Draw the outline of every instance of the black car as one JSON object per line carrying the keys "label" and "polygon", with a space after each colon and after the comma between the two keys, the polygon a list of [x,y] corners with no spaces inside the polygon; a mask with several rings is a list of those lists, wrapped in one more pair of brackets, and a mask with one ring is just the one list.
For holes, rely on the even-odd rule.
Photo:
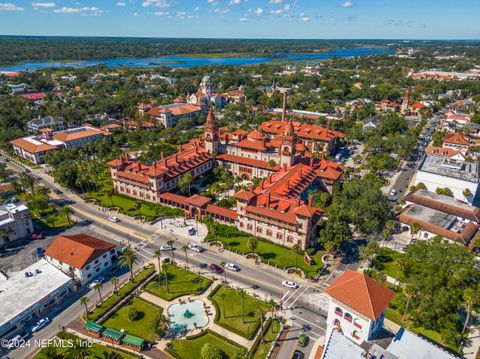
{"label": "black car", "polygon": [[54,193],[59,194],[63,194],[63,192],[61,190],[57,189],[56,190],[55,188]]}
{"label": "black car", "polygon": [[298,350],[295,350],[291,358],[292,359],[304,359],[304,353]]}

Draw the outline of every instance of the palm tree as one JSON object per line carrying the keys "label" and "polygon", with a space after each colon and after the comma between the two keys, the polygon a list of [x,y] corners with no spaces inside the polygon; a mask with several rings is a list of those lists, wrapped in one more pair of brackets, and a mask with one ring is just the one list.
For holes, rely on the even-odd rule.
{"label": "palm tree", "polygon": [[255,238],[253,237],[248,240],[247,245],[250,251],[251,250],[254,254],[258,246],[258,240]]}
{"label": "palm tree", "polygon": [[88,306],[87,304],[89,300],[89,298],[84,296],[80,298],[80,303],[85,306],[85,310],[87,318],[88,318],[88,314],[89,314],[88,310]]}
{"label": "palm tree", "polygon": [[[262,309],[259,309],[260,315],[261,333],[260,331],[261,341],[263,343],[265,343],[265,338],[263,334],[264,332],[264,314]],[[273,322],[271,324],[273,327]]]}
{"label": "palm tree", "polygon": [[189,269],[188,255],[187,250],[188,252],[188,246],[184,245],[185,246],[181,246],[183,247],[181,248],[185,255],[186,264],[186,268]]}
{"label": "palm tree", "polygon": [[107,198],[109,198],[111,203],[112,208],[113,206],[113,200],[112,198],[114,194],[114,190],[113,189],[109,189],[106,193]]}
{"label": "palm tree", "polygon": [[224,278],[225,283],[227,283],[227,279],[225,267],[227,263],[225,261],[221,261],[220,264],[223,268]]}
{"label": "palm tree", "polygon": [[170,246],[172,250],[171,251],[172,262],[174,265],[175,261],[175,257],[173,245],[174,245],[174,240],[169,240],[168,242],[167,240],[167,245],[169,245]]}
{"label": "palm tree", "polygon": [[402,289],[402,291],[405,296],[407,300],[406,302],[405,311],[402,320],[405,321],[407,315],[408,309],[411,299],[413,299],[416,293],[415,289],[410,285],[406,284]]}
{"label": "palm tree", "polygon": [[239,293],[240,298],[241,296],[242,308],[242,319],[243,323],[245,322],[244,317],[244,302],[246,295],[245,291],[244,290],[240,290]]}
{"label": "palm tree", "polygon": [[31,193],[34,197],[35,193],[36,181],[33,175],[32,175],[28,173],[24,172],[20,174],[20,183],[23,188],[26,189],[31,192]]}
{"label": "palm tree", "polygon": [[63,216],[67,222],[70,227],[72,223],[71,216],[75,213],[74,211],[70,206],[66,205],[64,206],[63,206],[59,212],[59,214]]}
{"label": "palm tree", "polygon": [[296,244],[292,246],[291,251],[294,254],[295,258],[295,267],[297,270],[298,266],[298,255],[302,253],[302,248],[297,244]]}
{"label": "palm tree", "polygon": [[131,280],[133,283],[133,266],[139,261],[139,257],[131,246],[132,245],[128,245],[124,250],[122,254],[119,257],[119,264],[124,267],[128,267],[130,271],[130,274]]}
{"label": "palm tree", "polygon": [[223,313],[224,318],[227,318],[226,314],[225,303],[226,293],[223,292],[219,294],[219,298],[220,297],[222,301],[222,305]]}
{"label": "palm tree", "polygon": [[142,202],[137,200],[137,201],[134,202],[134,207],[137,212],[137,214],[141,214],[140,211],[140,210],[142,206]]}
{"label": "palm tree", "polygon": [[156,258],[158,262],[158,273],[159,281],[161,280],[161,276],[162,268],[161,263],[162,251],[160,250],[156,250],[154,253],[154,258]]}
{"label": "palm tree", "polygon": [[111,282],[114,286],[115,293],[119,292],[118,291],[118,285],[119,281],[118,277],[112,277],[111,280]]}
{"label": "palm tree", "polygon": [[55,216],[51,215],[52,216],[48,216],[45,220],[49,226],[51,228],[55,228],[55,223],[56,219]]}
{"label": "palm tree", "polygon": [[470,287],[466,288],[463,294],[463,299],[467,316],[466,316],[464,324],[462,331],[462,335],[465,333],[466,329],[469,324],[472,312],[480,305],[480,288],[477,288]]}
{"label": "palm tree", "polygon": [[466,188],[465,190],[464,188],[463,195],[468,202],[468,198],[472,195],[472,191],[471,193],[470,189]]}
{"label": "palm tree", "polygon": [[414,236],[420,232],[421,228],[420,224],[416,222],[413,222],[410,226],[410,232],[412,236],[412,240],[413,239],[413,235]]}
{"label": "palm tree", "polygon": [[100,302],[103,300],[101,290],[103,288],[103,284],[101,282],[97,282],[96,284],[95,282],[94,289],[96,289],[98,291]]}

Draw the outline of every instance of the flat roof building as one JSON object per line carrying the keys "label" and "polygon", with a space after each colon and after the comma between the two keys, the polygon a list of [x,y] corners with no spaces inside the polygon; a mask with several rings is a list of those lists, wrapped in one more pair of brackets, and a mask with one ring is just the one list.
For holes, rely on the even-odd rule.
{"label": "flat roof building", "polygon": [[64,296],[74,291],[74,285],[72,279],[67,275],[47,262],[43,258],[25,269],[10,276],[0,273],[0,338],[8,337],[12,337],[18,330],[22,330],[24,326],[37,317],[43,312],[52,308],[59,303]]}

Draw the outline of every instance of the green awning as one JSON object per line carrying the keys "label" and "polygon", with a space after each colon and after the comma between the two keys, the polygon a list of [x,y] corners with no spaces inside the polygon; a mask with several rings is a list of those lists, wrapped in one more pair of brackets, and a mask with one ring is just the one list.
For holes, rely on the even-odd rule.
{"label": "green awning", "polygon": [[124,335],[124,333],[115,329],[109,328],[107,328],[103,331],[102,336],[120,342],[120,340]]}
{"label": "green awning", "polygon": [[145,342],[144,339],[131,335],[127,334],[122,340],[122,343],[128,345],[135,347],[140,348],[144,345]]}
{"label": "green awning", "polygon": [[101,333],[105,328],[102,326],[94,322],[90,321],[89,321],[85,324],[84,328],[89,331],[96,333]]}

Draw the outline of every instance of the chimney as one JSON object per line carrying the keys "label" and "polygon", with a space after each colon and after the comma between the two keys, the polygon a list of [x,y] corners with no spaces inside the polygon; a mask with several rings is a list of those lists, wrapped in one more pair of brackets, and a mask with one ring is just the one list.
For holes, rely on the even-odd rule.
{"label": "chimney", "polygon": [[324,149],[322,149],[321,157],[321,161],[324,161],[325,160],[325,156]]}
{"label": "chimney", "polygon": [[140,172],[142,168],[141,169],[141,164],[142,163],[138,162],[138,171]]}
{"label": "chimney", "polygon": [[160,158],[163,162],[164,158],[164,153],[162,150],[160,154]]}
{"label": "chimney", "polygon": [[165,158],[164,163],[165,161],[165,165],[168,169],[168,158]]}
{"label": "chimney", "polygon": [[175,162],[178,163],[178,155],[176,152],[175,157]]}
{"label": "chimney", "polygon": [[229,141],[229,136],[227,133],[225,136],[225,142],[228,147]]}
{"label": "chimney", "polygon": [[314,160],[313,156],[311,157],[310,158],[310,164],[309,164],[312,169],[314,165]]}
{"label": "chimney", "polygon": [[270,205],[271,194],[269,192],[267,195],[267,203],[266,205],[269,209]]}
{"label": "chimney", "polygon": [[283,99],[282,116],[282,121],[285,121],[286,119],[286,113],[287,97],[287,92],[286,90],[283,94]]}
{"label": "chimney", "polygon": [[311,207],[312,207],[313,203],[313,196],[310,194],[308,197],[308,206]]}

